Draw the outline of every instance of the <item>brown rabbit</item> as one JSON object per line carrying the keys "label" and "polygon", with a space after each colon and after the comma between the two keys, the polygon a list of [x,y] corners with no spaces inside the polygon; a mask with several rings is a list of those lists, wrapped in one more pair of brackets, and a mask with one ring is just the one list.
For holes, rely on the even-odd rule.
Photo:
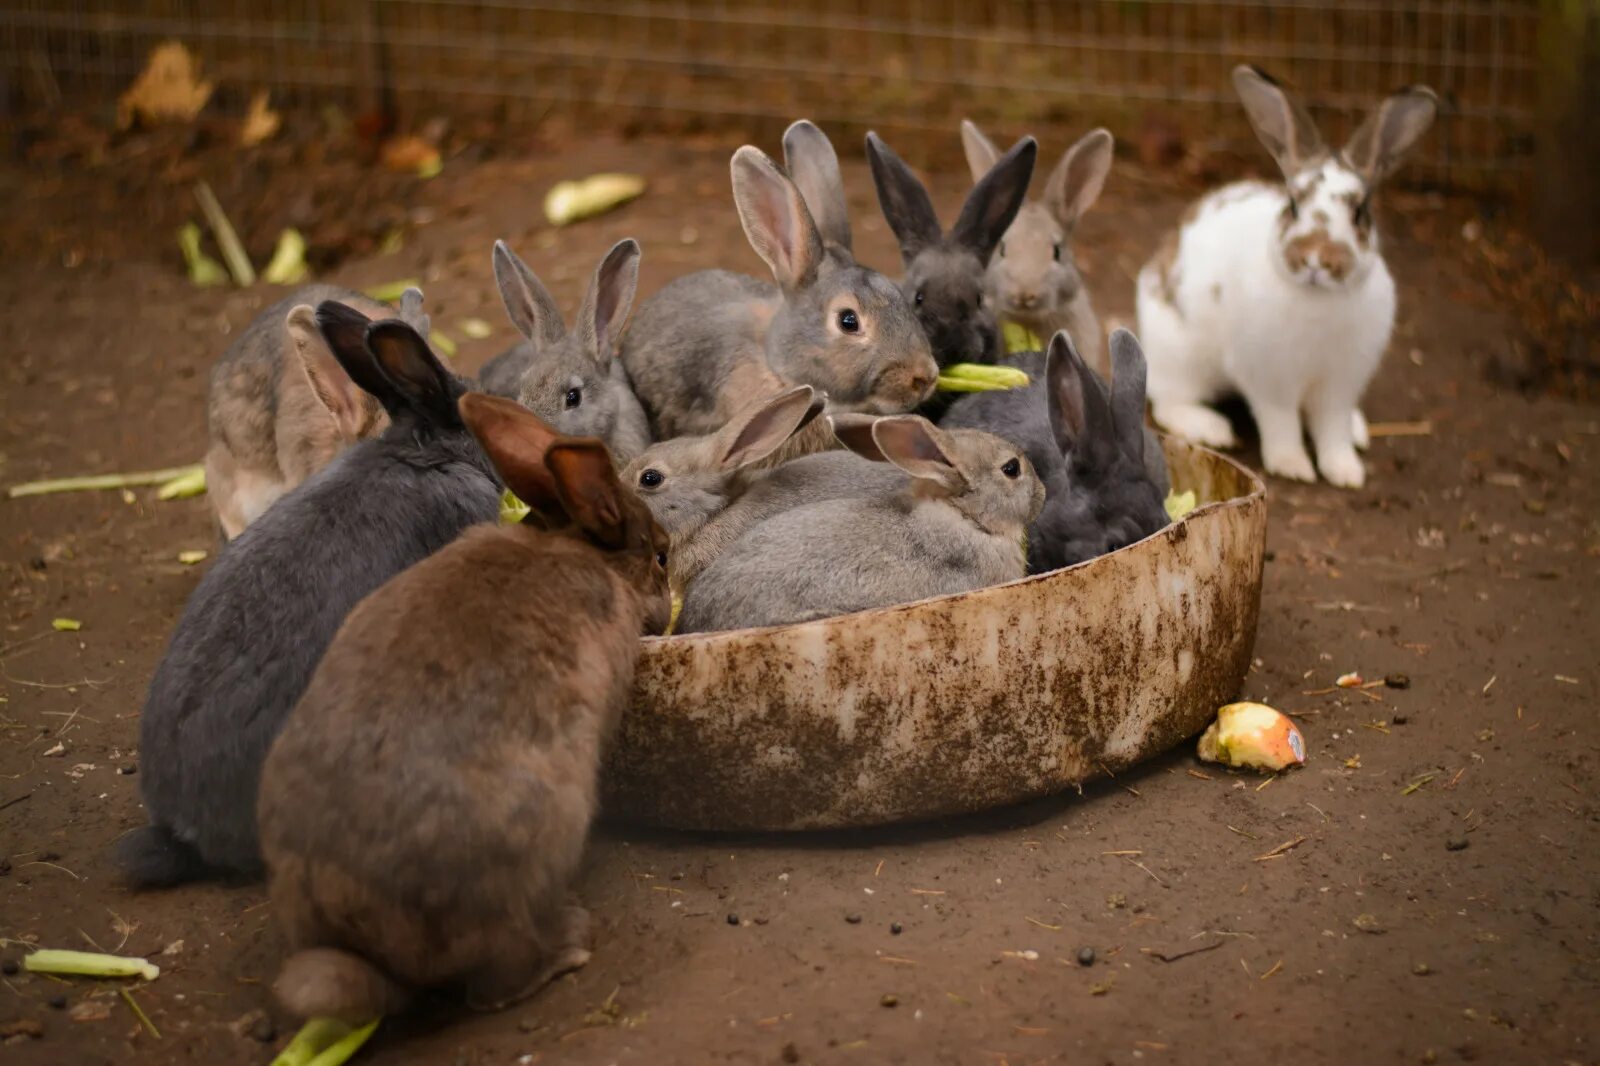
{"label": "brown rabbit", "polygon": [[[211,444],[204,460],[208,494],[224,541],[233,539],[281,496],[292,490],[354,442],[378,435],[390,422],[377,398],[357,387],[343,370],[317,328],[314,307],[327,300],[341,301],[373,319],[394,318],[392,308],[359,293],[323,283],[304,287],[260,312],[221,356],[210,374],[207,418]],[[426,338],[430,327],[419,290],[409,288],[401,297],[398,317]]]}
{"label": "brown rabbit", "polygon": [[513,491],[536,510],[521,526],[481,525],[367,597],[346,620],[266,760],[258,809],[273,910],[291,950],[273,988],[293,1013],[359,1022],[403,1008],[414,989],[459,988],[474,1007],[494,1009],[533,993],[552,978],[587,962],[588,913],[567,899],[595,809],[599,755],[628,700],[641,634],[659,633],[668,622],[667,539],[638,498],[622,486],[599,439],[563,437],[515,402],[474,392],[460,399],[461,416]]}

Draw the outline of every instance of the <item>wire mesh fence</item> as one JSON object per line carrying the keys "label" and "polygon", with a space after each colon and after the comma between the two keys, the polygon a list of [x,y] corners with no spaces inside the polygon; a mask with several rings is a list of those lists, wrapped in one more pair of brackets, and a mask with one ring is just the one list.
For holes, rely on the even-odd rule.
{"label": "wire mesh fence", "polygon": [[1540,8],[1538,0],[1089,0],[1075,3],[953,0],[811,0],[805,5],[763,0],[107,0],[90,12],[47,0],[0,0],[0,66],[10,106],[110,103],[139,71],[154,44],[177,38],[196,51],[217,83],[272,88],[278,101],[361,103],[387,95],[403,107],[451,110],[487,106],[506,119],[554,114],[636,130],[732,128],[762,137],[803,114],[853,136],[870,127],[893,131],[918,154],[954,157],[958,119],[973,116],[1007,136],[1031,130],[1056,146],[1094,125],[1106,125],[1124,139],[1166,140],[1186,153],[1255,151],[1227,76],[1237,62],[1255,62],[1295,85],[1332,138],[1385,93],[1406,83],[1429,83],[1445,99],[1447,120],[1424,143],[1407,172],[1410,181],[1507,194],[1524,189],[1535,146]]}

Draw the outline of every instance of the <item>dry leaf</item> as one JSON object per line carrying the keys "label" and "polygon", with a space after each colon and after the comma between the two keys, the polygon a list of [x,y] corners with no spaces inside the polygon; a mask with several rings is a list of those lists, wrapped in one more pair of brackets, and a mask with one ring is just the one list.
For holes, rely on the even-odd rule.
{"label": "dry leaf", "polygon": [[251,147],[273,137],[281,126],[281,116],[269,107],[269,90],[263,89],[254,94],[239,133],[239,144],[244,147]]}
{"label": "dry leaf", "polygon": [[117,126],[125,130],[137,122],[192,121],[204,107],[212,92],[213,83],[200,81],[199,62],[181,42],[169,41],[154,47],[144,69],[129,89],[119,98]]}

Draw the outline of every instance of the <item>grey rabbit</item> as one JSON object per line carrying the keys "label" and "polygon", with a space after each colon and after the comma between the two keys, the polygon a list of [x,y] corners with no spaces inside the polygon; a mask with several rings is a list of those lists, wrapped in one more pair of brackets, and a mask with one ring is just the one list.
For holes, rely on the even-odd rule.
{"label": "grey rabbit", "polygon": [[[806,383],[826,394],[833,410],[896,413],[914,409],[931,394],[938,373],[926,337],[901,290],[892,280],[855,262],[837,158],[827,137],[804,119],[791,125],[784,138],[788,174],[754,146],[741,147],[730,161],[734,199],[748,241],[771,269],[775,283],[725,271],[704,271],[676,279],[644,304],[623,341],[623,360],[658,439],[714,433],[751,400]],[[832,446],[824,423],[815,422],[768,462]]]}
{"label": "grey rabbit", "polygon": [[[1101,326],[1073,252],[1073,238],[1078,222],[1100,195],[1113,160],[1114,141],[1104,128],[1090,131],[1071,146],[1048,177],[1042,198],[1024,204],[989,263],[987,290],[1001,321],[1014,321],[1035,335],[1042,346],[1055,331],[1065,329],[1089,365],[1106,381],[1110,375]],[[961,125],[962,142],[974,182],[981,181],[993,168],[1000,152],[973,122],[965,119]]]}
{"label": "grey rabbit", "polygon": [[660,633],[668,621],[667,540],[642,502],[621,485],[601,440],[562,436],[511,400],[478,393],[461,397],[461,413],[511,488],[541,517],[515,525],[481,524],[366,597],[343,624],[265,761],[260,794],[261,839],[269,870],[272,913],[290,948],[273,990],[292,1014],[362,1023],[403,1009],[418,989],[463,991],[469,1006],[491,1010],[533,994],[553,977],[588,960],[588,913],[568,900],[595,810],[601,752],[628,703],[642,635]]}
{"label": "grey rabbit", "polygon": [[456,405],[467,384],[443,366],[414,328],[395,320],[373,322],[345,305],[329,300],[316,309],[317,326],[352,381],[380,400],[391,422],[381,436],[354,445],[250,525],[217,559],[189,600],[152,680],[140,724],[141,790],[150,824],[122,837],[116,850],[127,879],[136,886],[161,886],[223,872],[255,875],[260,869],[255,817],[257,780],[267,750],[344,617],[356,602],[393,576],[452,541],[468,525],[497,519],[501,487],[482,450],[463,424]]}
{"label": "grey rabbit", "polygon": [[1023,535],[1044,502],[1044,490],[1022,450],[997,436],[972,430],[942,430],[917,415],[877,418],[869,435],[840,438],[866,458],[890,462],[911,477],[907,487],[881,496],[831,499],[782,512],[749,530],[711,563],[686,589],[677,631],[684,633],[777,625],[805,621],[974,589],[1019,578],[1027,572]]}
{"label": "grey rabbit", "polygon": [[1170,522],[1163,503],[1168,489],[1164,462],[1154,471],[1150,461],[1160,455],[1160,442],[1144,427],[1146,362],[1136,338],[1125,329],[1114,331],[1110,345],[1114,376],[1110,391],[1077,352],[1065,330],[1054,334],[1047,353],[1028,353],[1008,360],[1031,373],[1031,384],[1025,389],[968,394],[951,407],[942,425],[983,429],[1003,435],[1025,449],[1047,488],[1046,504],[1029,532],[1029,570],[1036,573],[1082,562],[1144,538]]}
{"label": "grey rabbit", "polygon": [[826,401],[809,385],[800,385],[748,405],[716,433],[697,437],[681,437],[651,445],[623,469],[622,482],[634,489],[671,540],[674,584],[681,580],[677,565],[687,545],[714,516],[738,495],[751,475],[747,469],[767,458],[821,414]]}
{"label": "grey rabbit", "polygon": [[899,243],[905,271],[902,287],[931,343],[933,355],[941,368],[957,362],[992,362],[1004,354],[996,313],[985,291],[986,271],[992,255],[1022,206],[1034,168],[1038,145],[1031,136],[1022,139],[995,162],[970,191],[955,223],[947,233],[942,228],[926,188],[909,167],[875,132],[867,133],[867,151],[881,209]]}
{"label": "grey rabbit", "polygon": [[525,339],[486,364],[478,381],[484,391],[518,400],[554,428],[569,435],[599,437],[622,464],[651,444],[649,421],[634,392],[618,352],[637,288],[640,248],[632,238],[616,243],[600,261],[580,306],[572,332],[567,332],[553,297],[523,261],[502,240],[494,243],[494,273],[508,316]]}
{"label": "grey rabbit", "polygon": [[[378,401],[353,384],[327,347],[316,327],[313,306],[329,299],[344,302],[371,317],[391,317],[394,309],[359,293],[328,284],[314,284],[302,288],[260,312],[226,349],[211,371],[207,400],[207,419],[210,442],[205,461],[207,492],[223,541],[231,540],[279,498],[324,466],[345,447],[382,432],[389,420]],[[411,288],[402,293],[398,316],[427,337],[430,327],[419,290]]]}

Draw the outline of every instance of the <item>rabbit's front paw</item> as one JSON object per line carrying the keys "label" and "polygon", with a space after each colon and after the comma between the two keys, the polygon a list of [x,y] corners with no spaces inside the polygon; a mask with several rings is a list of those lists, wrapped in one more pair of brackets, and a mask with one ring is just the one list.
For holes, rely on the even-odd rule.
{"label": "rabbit's front paw", "polygon": [[1153,410],[1153,415],[1157,423],[1173,434],[1212,448],[1227,449],[1236,447],[1237,439],[1227,418],[1209,407],[1198,404],[1156,404]]}
{"label": "rabbit's front paw", "polygon": [[1347,450],[1328,455],[1319,455],[1319,465],[1322,476],[1330,483],[1339,487],[1357,489],[1364,485],[1364,467],[1359,457],[1354,450]]}
{"label": "rabbit's front paw", "polygon": [[1265,451],[1263,455],[1263,464],[1267,472],[1275,476],[1305,482],[1316,482],[1317,473],[1310,457],[1302,445],[1291,448]]}
{"label": "rabbit's front paw", "polygon": [[1353,410],[1351,414],[1352,428],[1352,438],[1355,448],[1362,451],[1366,451],[1370,443],[1370,434],[1368,422],[1360,410]]}

